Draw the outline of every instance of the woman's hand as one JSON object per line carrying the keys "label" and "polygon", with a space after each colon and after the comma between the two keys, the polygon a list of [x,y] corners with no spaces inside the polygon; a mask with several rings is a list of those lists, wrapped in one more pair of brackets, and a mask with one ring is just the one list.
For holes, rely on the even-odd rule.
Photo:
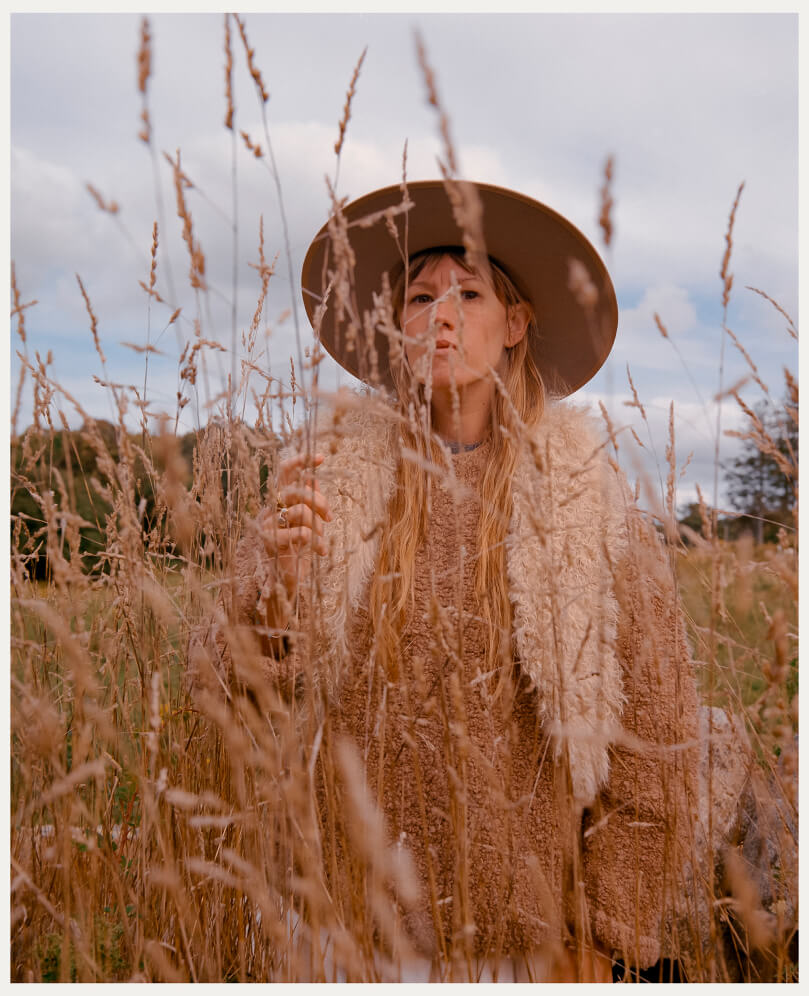
{"label": "woman's hand", "polygon": [[[277,566],[278,574],[284,585],[289,603],[294,603],[300,581],[307,576],[313,549],[322,556],[326,553],[324,523],[332,519],[330,508],[314,477],[314,469],[322,463],[324,457],[321,453],[314,456],[299,454],[282,462],[279,469],[278,482],[278,509],[266,508],[257,515],[256,524],[266,552]],[[267,622],[282,629],[288,620],[276,618]]]}

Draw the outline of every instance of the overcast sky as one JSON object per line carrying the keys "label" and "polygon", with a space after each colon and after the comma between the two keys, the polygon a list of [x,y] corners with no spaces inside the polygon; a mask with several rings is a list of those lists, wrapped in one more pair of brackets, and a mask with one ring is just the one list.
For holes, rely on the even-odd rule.
{"label": "overcast sky", "polygon": [[[247,33],[270,96],[266,112],[289,226],[293,290],[290,286],[276,188],[269,170],[240,145],[237,160],[237,329],[248,328],[256,303],[259,216],[263,216],[266,254],[281,253],[260,329],[271,329],[261,366],[283,379],[296,352],[294,310],[305,343],[311,340],[296,286],[303,254],[329,211],[325,177],[335,177],[334,145],[350,73],[367,45],[339,172],[339,194],[352,197],[399,180],[405,140],[410,179],[436,177],[441,142],[415,55],[414,28],[423,36],[465,177],[515,188],[554,207],[581,229],[603,252],[617,289],[621,314],[617,343],[606,369],[576,397],[590,404],[602,399],[618,424],[638,423],[638,413],[628,408],[627,364],[653,427],[654,444],[662,460],[669,402],[675,401],[678,462],[695,453],[680,483],[680,503],[692,497],[696,479],[710,497],[722,322],[720,269],[729,212],[740,183],[745,183],[735,223],[729,325],[755,361],[774,399],[783,396],[783,365],[797,372],[797,348],[782,316],[747,284],[770,294],[798,323],[798,16],[786,14],[440,14],[246,14]],[[52,351],[56,379],[93,415],[111,418],[110,395],[92,382],[102,372],[76,276],[78,272],[93,303],[110,380],[144,387],[144,356],[121,343],[156,344],[164,355],[150,357],[146,391],[154,407],[175,413],[178,353],[199,317],[204,337],[222,342],[228,353],[209,353],[209,380],[200,383],[199,404],[183,409],[182,430],[207,417],[205,403],[222,389],[231,361],[234,250],[231,133],[224,128],[224,36],[222,15],[191,14],[150,16],[154,58],[147,92],[154,157],[138,137],[142,101],[135,82],[141,15],[14,14],[11,18],[11,254],[22,299],[39,302],[24,313],[29,353]],[[165,152],[177,151],[195,188],[186,195],[206,261],[209,292],[197,300],[187,285],[188,266]],[[238,38],[234,38],[236,127],[265,147],[259,110]],[[615,244],[605,252],[596,221],[603,166],[608,155],[615,157]],[[152,224],[159,220],[158,289],[168,303],[150,308],[138,281],[148,279]],[[723,384],[730,386],[748,373],[744,359],[727,341]],[[101,212],[85,189],[88,182],[121,207],[115,218]],[[19,339],[12,324],[11,400],[17,383]],[[327,386],[348,382],[332,364],[321,375]],[[723,429],[739,425],[733,401],[723,411]],[[659,312],[673,342],[660,338],[652,313]],[[19,426],[30,422],[30,394],[25,393]],[[741,393],[750,404],[762,395],[752,382]],[[182,318],[166,330],[168,316],[181,304]]]}

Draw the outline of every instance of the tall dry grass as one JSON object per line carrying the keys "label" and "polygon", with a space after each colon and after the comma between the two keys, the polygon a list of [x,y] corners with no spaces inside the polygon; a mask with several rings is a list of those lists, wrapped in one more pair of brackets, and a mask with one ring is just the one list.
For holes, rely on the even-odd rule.
{"label": "tall dry grass", "polygon": [[[283,388],[269,379],[256,353],[268,283],[273,276],[262,239],[258,249],[260,287],[252,326],[231,347],[242,358],[220,400],[217,416],[198,434],[191,468],[182,457],[177,436],[180,415],[204,373],[206,357],[222,345],[205,323],[206,260],[196,235],[179,152],[170,165],[188,258],[187,280],[201,302],[179,362],[177,406],[147,432],[144,388],[108,385],[118,417],[113,441],[58,382],[52,359],[30,354],[24,323],[29,304],[12,276],[14,320],[22,366],[12,431],[20,455],[10,487],[33,497],[38,513],[11,518],[11,624],[10,961],[14,981],[375,981],[400,977],[406,944],[401,902],[411,886],[407,865],[389,841],[377,806],[367,796],[362,768],[351,748],[332,739],[310,679],[291,697],[267,678],[255,640],[232,632],[239,663],[218,689],[192,696],[187,679],[196,638],[212,619],[226,629],[234,622],[232,566],[237,545],[261,506],[273,503],[279,445],[290,439],[291,423],[278,415],[291,399],[317,408],[317,354],[305,361],[300,348],[297,371],[310,364],[310,384]],[[678,570],[691,641],[707,701],[739,717],[756,750],[753,793],[766,802],[769,823],[755,819],[766,861],[756,861],[754,834],[729,854],[719,877],[698,883],[712,943],[690,962],[694,977],[717,980],[796,977],[792,925],[797,905],[794,871],[784,860],[797,824],[796,749],[797,533],[784,533],[778,548],[722,543],[706,507],[704,535],[686,549],[678,535],[672,486],[656,511]],[[52,460],[54,438],[69,442],[67,413],[82,416],[82,435],[98,469],[86,485],[104,502],[94,525],[104,537],[91,571],[84,569],[76,489],[86,481],[78,449],[67,444],[64,472]],[[268,94],[242,19],[225,17],[227,128],[236,131],[231,95],[232,47],[238,33],[262,109]],[[148,92],[151,34],[144,20],[139,58],[142,140],[152,148]],[[178,314],[169,277],[160,272],[156,223],[147,297]],[[445,143],[445,171],[451,183],[457,174],[449,130],[422,44],[418,52]],[[281,192],[265,115],[263,146],[243,132],[249,155],[266,154],[271,181]],[[456,206],[474,243],[475,204],[467,188],[456,185]],[[22,378],[31,378],[34,401],[30,429],[19,430]],[[352,76],[335,147],[339,162],[362,58]],[[610,160],[602,193],[601,231],[611,240]],[[143,431],[134,435],[126,425],[126,409],[143,401]],[[81,286],[101,366],[106,363],[90,297]],[[323,793],[342,811],[339,823],[321,821]],[[439,975],[457,971],[459,949],[442,951]],[[239,419],[249,392],[257,410],[255,425]],[[669,447],[669,481],[677,472],[673,437]],[[47,580],[37,580],[35,566],[47,557]],[[302,653],[311,679],[319,662]],[[339,271],[350,295],[350,266]],[[784,470],[797,482],[797,461]],[[96,191],[99,208],[113,209]],[[769,879],[750,871],[765,865]],[[341,230],[336,198],[335,235]]]}

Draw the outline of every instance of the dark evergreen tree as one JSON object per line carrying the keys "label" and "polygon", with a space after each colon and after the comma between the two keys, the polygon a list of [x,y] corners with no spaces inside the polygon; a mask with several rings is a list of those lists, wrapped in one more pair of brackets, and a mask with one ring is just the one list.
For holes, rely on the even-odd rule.
{"label": "dark evergreen tree", "polygon": [[743,515],[758,542],[775,541],[780,526],[793,527],[798,483],[798,438],[797,407],[790,401],[779,407],[763,402],[748,410],[747,425],[743,431],[731,433],[740,439],[741,447],[737,456],[725,464],[725,479],[730,505]]}

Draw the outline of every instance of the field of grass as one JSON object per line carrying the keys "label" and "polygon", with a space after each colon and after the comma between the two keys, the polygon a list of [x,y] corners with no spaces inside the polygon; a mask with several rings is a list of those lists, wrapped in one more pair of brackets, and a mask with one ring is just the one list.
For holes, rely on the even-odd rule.
{"label": "field of grass", "polygon": [[[233,714],[201,711],[186,692],[187,626],[210,609],[211,575],[187,566],[156,574],[139,563],[135,576],[84,578],[73,574],[61,584],[15,580],[12,607],[11,951],[12,979],[80,981],[147,979],[246,980],[328,977],[329,958],[311,948],[312,936],[296,918],[306,900],[316,921],[343,944],[340,962],[357,965],[357,978],[376,978],[379,970],[359,922],[335,909],[316,876],[311,773],[301,747],[316,731],[295,729],[285,706],[269,692],[265,706],[274,718],[269,728],[247,699],[235,697]],[[792,739],[796,723],[795,602],[787,567],[793,554],[741,544],[721,548],[720,614],[711,616],[710,554],[691,548],[678,559],[683,598],[706,696],[744,715],[760,749],[763,769],[796,756]],[[786,654],[779,656],[772,636],[785,641]]]}
{"label": "field of grass", "polygon": [[[792,545],[783,550],[772,544],[754,547],[751,539],[745,538],[735,542],[721,544],[718,551],[691,547],[684,550],[676,561],[682,601],[704,697],[713,689],[714,703],[730,710],[750,710],[758,707],[769,689],[775,668],[784,680],[783,692],[791,704],[798,691],[798,644],[797,551]],[[712,598],[713,570],[718,574],[716,599]],[[780,655],[782,663],[774,663]]]}
{"label": "field of grass", "polygon": [[[15,434],[12,497],[24,494],[27,503],[11,522],[11,601],[10,960],[12,981],[374,981],[397,977],[402,915],[386,886],[401,874],[373,805],[363,809],[351,762],[331,741],[309,681],[301,699],[290,701],[262,675],[257,650],[247,641],[234,673],[217,694],[192,694],[188,682],[195,640],[212,620],[226,628],[230,620],[232,556],[251,516],[274,499],[273,477],[279,440],[262,427],[273,424],[269,386],[255,428],[231,416],[244,399],[229,397],[225,414],[198,434],[190,466],[172,429],[178,413],[166,413],[163,432],[132,434],[122,420],[107,432],[87,416],[73,458],[58,405],[71,403],[50,373],[27,356],[22,289],[12,284],[12,296],[26,374],[37,384],[31,429]],[[777,795],[782,832],[797,823],[797,532],[783,532],[780,545],[707,539],[686,546],[669,520],[668,533],[702,698],[741,719],[757,755],[756,780],[764,805]],[[795,981],[794,923],[797,885],[792,867],[773,865],[768,898],[743,875],[705,884],[713,933],[732,933],[741,969],[718,944],[705,952],[704,979]],[[318,803],[325,791],[345,800],[347,823],[338,831],[321,825]],[[189,396],[207,344],[200,333],[188,345],[179,382]],[[340,854],[348,871],[344,878],[323,867],[325,853]],[[86,480],[93,500],[85,501],[77,480]],[[310,677],[319,667],[314,651],[306,664]]]}

